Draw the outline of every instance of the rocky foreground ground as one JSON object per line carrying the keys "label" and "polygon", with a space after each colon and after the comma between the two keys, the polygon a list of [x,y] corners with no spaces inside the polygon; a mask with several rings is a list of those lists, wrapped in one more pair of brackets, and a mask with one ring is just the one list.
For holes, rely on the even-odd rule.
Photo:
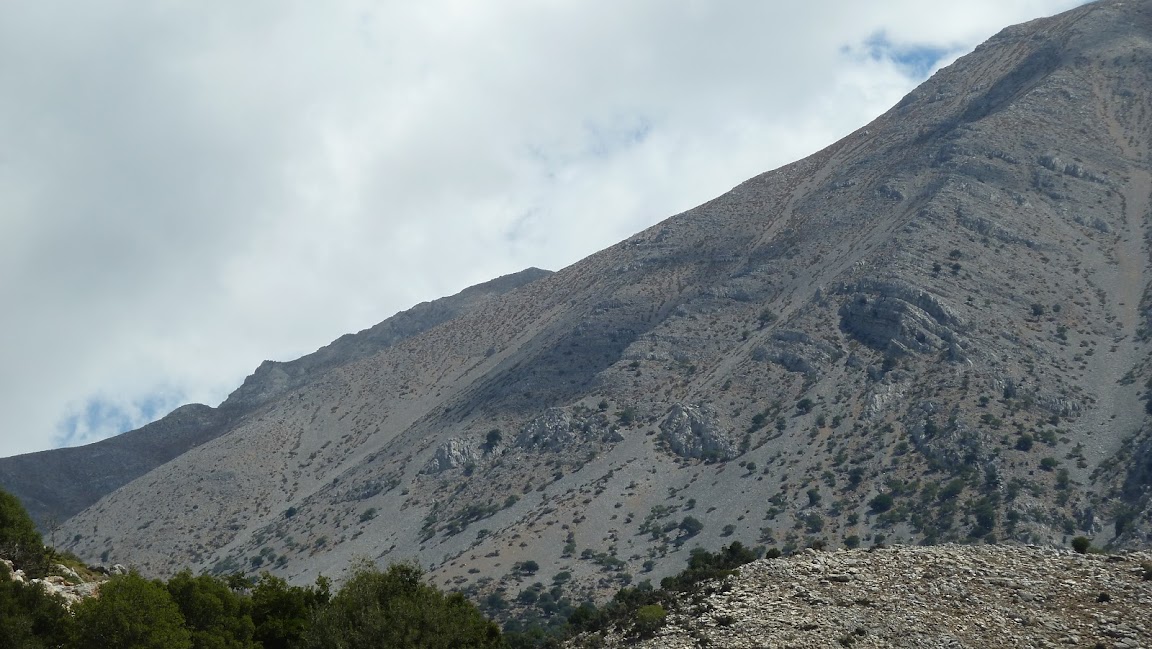
{"label": "rocky foreground ground", "polygon": [[[81,576],[76,570],[60,564],[52,566],[50,574],[42,578],[28,578],[23,570],[16,569],[10,560],[0,558],[0,563],[6,567],[6,571],[0,573],[7,574],[10,580],[41,587],[47,593],[60,596],[69,607],[85,598],[98,595],[101,584],[108,578],[104,575],[98,575],[89,570],[87,576]],[[125,574],[128,570],[117,564],[110,573],[115,574]]]}
{"label": "rocky foreground ground", "polygon": [[577,638],[573,646],[678,648],[711,647],[754,648],[769,647],[898,647],[919,648],[1086,647],[1121,648],[1152,647],[1152,553],[1138,552],[1115,555],[1081,554],[1051,548],[945,545],[828,552],[809,551],[790,558],[758,561],[743,567],[738,574],[721,583],[710,596],[683,602],[682,610],[670,613],[665,627],[646,640],[618,635]]}

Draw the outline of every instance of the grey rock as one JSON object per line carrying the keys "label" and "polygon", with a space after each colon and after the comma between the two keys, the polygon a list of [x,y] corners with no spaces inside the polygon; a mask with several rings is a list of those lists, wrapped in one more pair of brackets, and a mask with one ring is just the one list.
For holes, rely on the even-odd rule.
{"label": "grey rock", "polygon": [[479,454],[461,438],[452,438],[441,444],[437,449],[433,457],[423,469],[423,473],[432,474],[476,464],[479,458]]}
{"label": "grey rock", "polygon": [[740,450],[728,432],[720,424],[714,412],[705,407],[682,404],[677,403],[671,407],[660,425],[661,434],[673,452],[683,457],[727,460],[737,456]]}
{"label": "grey rock", "polygon": [[521,448],[530,449],[543,448],[554,451],[561,450],[577,441],[578,436],[573,429],[572,422],[568,415],[560,408],[549,408],[540,416],[529,422],[517,435],[515,445]]}

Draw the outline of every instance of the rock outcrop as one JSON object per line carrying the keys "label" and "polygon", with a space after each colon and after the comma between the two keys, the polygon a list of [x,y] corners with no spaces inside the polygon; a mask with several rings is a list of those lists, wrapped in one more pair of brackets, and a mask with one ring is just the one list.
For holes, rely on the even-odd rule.
{"label": "rock outcrop", "polygon": [[542,448],[554,451],[559,451],[575,442],[578,436],[567,413],[558,408],[549,408],[541,415],[535,418],[523,427],[516,437],[515,446],[525,449],[537,449]]}
{"label": "rock outcrop", "polygon": [[458,438],[452,438],[442,443],[437,449],[433,457],[421,471],[426,474],[435,474],[452,469],[461,468],[469,465],[473,465],[478,461],[479,456],[475,449],[469,446],[465,440]]}
{"label": "rock outcrop", "polygon": [[661,434],[671,450],[682,457],[718,460],[727,460],[736,456],[739,452],[738,444],[732,440],[727,430],[722,427],[715,413],[706,407],[681,404],[673,404],[660,426]]}
{"label": "rock outcrop", "polygon": [[12,562],[6,559],[0,559],[0,563],[6,568],[2,572],[7,574],[10,580],[39,587],[50,595],[58,596],[64,601],[65,605],[70,607],[86,598],[98,596],[99,591],[104,579],[85,580],[72,569],[62,565],[53,566],[50,574],[42,578],[28,578],[23,570],[15,569]]}

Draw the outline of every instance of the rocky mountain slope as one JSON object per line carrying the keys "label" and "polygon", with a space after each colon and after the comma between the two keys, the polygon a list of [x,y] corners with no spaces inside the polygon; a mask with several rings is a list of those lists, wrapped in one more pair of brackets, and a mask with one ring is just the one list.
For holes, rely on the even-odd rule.
{"label": "rocky mountain slope", "polygon": [[67,548],[90,560],[131,562],[149,573],[166,574],[185,565],[225,572],[269,570],[300,581],[338,572],[354,558],[420,561],[440,583],[497,603],[552,580],[561,588],[549,601],[605,595],[626,583],[673,573],[693,545],[714,548],[733,540],[794,550],[813,544],[853,547],[863,542],[1020,542],[1061,545],[1080,533],[1111,547],[1146,546],[1152,538],[1149,334],[1152,323],[1148,236],[1152,187],[1152,5],[1104,0],[1060,15],[1009,28],[933,77],[874,122],[807,159],[751,179],[723,196],[415,335],[299,384],[289,382],[237,425],[119,488],[68,521],[61,531]]}
{"label": "rocky mountain slope", "polygon": [[547,275],[548,271],[529,269],[472,287],[453,296],[418,305],[359,333],[346,335],[313,353],[290,362],[265,361],[217,409],[197,403],[183,406],[158,421],[125,434],[85,446],[52,450],[0,459],[0,486],[19,497],[37,524],[46,531],[120,487],[185,452],[239,427],[249,415],[288,391],[303,388],[329,370],[369,356],[396,343],[465,313],[487,300]]}
{"label": "rocky mountain slope", "polygon": [[756,561],[715,586],[707,596],[681,599],[679,610],[669,615],[665,627],[641,642],[629,631],[578,637],[567,644],[572,647],[650,647],[655,649],[795,647],[916,648],[1087,647],[1132,648],[1152,645],[1152,555],[1145,553],[1102,556],[1039,548],[943,545],[825,553],[808,551],[794,557]]}

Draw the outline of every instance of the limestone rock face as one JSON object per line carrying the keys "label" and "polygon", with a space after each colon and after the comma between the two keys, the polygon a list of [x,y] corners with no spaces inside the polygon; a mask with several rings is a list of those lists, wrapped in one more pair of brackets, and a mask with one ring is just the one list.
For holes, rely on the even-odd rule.
{"label": "limestone rock face", "polygon": [[707,408],[677,403],[673,405],[660,425],[662,435],[673,452],[683,457],[728,460],[738,455],[738,446],[730,437],[727,431],[720,425],[714,412]]}
{"label": "limestone rock face", "polygon": [[867,281],[844,289],[852,297],[840,309],[840,325],[843,330],[867,345],[881,351],[926,353],[934,350],[947,349],[957,344],[958,338],[955,329],[959,324],[959,318],[936,297],[929,293],[899,282],[885,282]]}
{"label": "limestone rock face", "polygon": [[434,474],[452,469],[461,468],[477,462],[479,456],[476,451],[467,444],[462,438],[452,438],[441,444],[437,449],[433,457],[423,469],[423,473]]}
{"label": "limestone rock face", "polygon": [[516,438],[515,445],[523,449],[542,448],[554,451],[559,451],[573,443],[578,439],[578,435],[573,429],[571,418],[560,408],[549,408],[543,414],[529,422],[519,433]]}

